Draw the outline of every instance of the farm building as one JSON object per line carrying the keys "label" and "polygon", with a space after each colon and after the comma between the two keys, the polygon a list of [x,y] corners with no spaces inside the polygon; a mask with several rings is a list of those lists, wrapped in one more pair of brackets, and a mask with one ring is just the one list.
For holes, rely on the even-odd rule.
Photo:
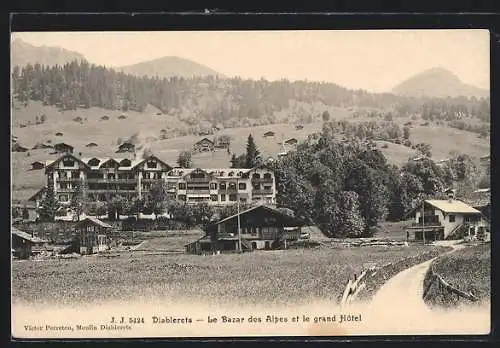
{"label": "farm building", "polygon": [[290,145],[295,145],[299,142],[298,141],[296,138],[292,138],[287,140],[286,139],[285,144]]}
{"label": "farm building", "polygon": [[73,153],[74,147],[65,143],[59,143],[54,145],[54,149],[56,153]]}
{"label": "farm building", "polygon": [[18,143],[14,143],[11,148],[11,151],[14,152],[27,152],[28,150],[29,149],[22,146]]}
{"label": "farm building", "polygon": [[122,144],[121,144],[116,152],[116,153],[120,153],[129,152],[134,153],[135,151],[135,145],[130,142],[126,142]]}
{"label": "farm building", "polygon": [[198,152],[213,151],[215,146],[214,142],[208,139],[208,138],[204,138],[194,144],[194,150]]}
{"label": "farm building", "polygon": [[110,237],[112,226],[109,225],[96,218],[89,216],[76,223],[75,227],[78,247],[81,255],[87,255],[107,250],[110,248]]}
{"label": "farm building", "polygon": [[[480,211],[461,201],[450,198],[447,200],[426,200],[417,208],[410,213],[414,218],[414,222],[407,230],[407,237],[412,240],[412,233],[415,240],[438,240],[449,239],[466,235],[475,235],[482,234],[489,231],[490,227],[489,223]],[[422,219],[422,210],[423,212],[423,222]]]}
{"label": "farm building", "polygon": [[215,147],[223,149],[226,149],[230,147],[230,138],[228,137],[219,137],[215,146]]}
{"label": "farm building", "polygon": [[31,165],[32,166],[31,170],[40,170],[44,168],[45,166],[45,164],[39,161],[34,161],[36,162],[32,162]]}
{"label": "farm building", "polygon": [[93,142],[90,142],[92,143],[88,143],[87,145],[84,145],[89,148],[92,147],[96,147],[99,145]]}
{"label": "farm building", "polygon": [[461,200],[478,210],[479,210],[488,221],[491,219],[491,188],[486,188],[484,189],[479,189],[474,191],[463,198]]}
{"label": "farm building", "polygon": [[304,128],[303,125],[300,124],[295,126],[296,130],[300,130]]}
{"label": "farm building", "polygon": [[269,137],[274,137],[275,135],[276,134],[272,131],[269,131],[265,133],[264,134],[263,136],[266,138]]}
{"label": "farm building", "polygon": [[33,236],[14,227],[11,227],[12,243],[11,247],[14,257],[21,259],[27,259],[31,256],[32,252],[32,246],[45,243],[46,242],[41,239]]}
{"label": "farm building", "polygon": [[[288,242],[299,240],[301,232],[301,227],[305,225],[302,220],[281,210],[264,205],[258,205],[237,214],[230,216],[219,221],[206,226],[204,229],[207,235],[193,242],[186,245],[186,251],[190,253],[198,254],[218,252],[233,252],[239,250],[239,240],[241,240],[241,251],[251,251],[257,249],[273,249],[286,248]],[[240,227],[240,238],[238,238],[238,220]]]}
{"label": "farm building", "polygon": [[33,146],[32,150],[39,149],[49,149],[54,147],[52,145],[38,142],[38,143]]}
{"label": "farm building", "polygon": [[63,136],[63,133],[62,132],[58,132],[54,134],[57,136]]}

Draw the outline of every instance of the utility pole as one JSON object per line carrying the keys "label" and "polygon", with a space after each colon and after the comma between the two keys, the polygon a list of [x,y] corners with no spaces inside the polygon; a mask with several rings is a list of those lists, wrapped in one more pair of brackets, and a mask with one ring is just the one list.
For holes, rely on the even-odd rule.
{"label": "utility pole", "polygon": [[241,236],[241,232],[240,213],[240,205],[239,186],[239,181],[240,180],[236,179],[237,200],[237,211],[238,231],[238,252],[241,253],[242,251]]}
{"label": "utility pole", "polygon": [[423,200],[422,205],[422,234],[423,242],[425,245],[425,235],[424,218],[424,210],[425,200]]}

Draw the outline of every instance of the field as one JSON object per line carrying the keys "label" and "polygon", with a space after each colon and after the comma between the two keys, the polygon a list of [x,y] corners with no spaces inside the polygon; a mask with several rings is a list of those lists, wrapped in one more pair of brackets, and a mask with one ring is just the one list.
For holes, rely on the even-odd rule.
{"label": "field", "polygon": [[[80,152],[83,157],[102,156],[114,156],[118,138],[126,139],[137,133],[139,141],[139,146],[148,147],[157,155],[172,166],[176,166],[176,160],[180,151],[192,149],[193,144],[203,136],[185,136],[159,140],[160,130],[165,128],[168,132],[180,121],[167,115],[156,115],[158,110],[150,105],[143,113],[127,112],[126,119],[118,119],[122,112],[97,108],[83,109],[62,112],[51,106],[44,106],[38,102],[31,102],[27,107],[18,106],[13,110],[12,121],[13,126],[12,133],[18,137],[21,145],[31,149],[36,143],[49,141],[53,143],[66,142],[74,146],[77,156]],[[244,152],[248,135],[252,134],[263,157],[274,156],[283,151],[282,140],[294,137],[300,141],[306,139],[308,135],[321,130],[322,122],[309,123],[305,124],[303,129],[297,131],[294,124],[283,124],[225,129],[219,132],[219,135],[226,134],[231,137],[231,152],[239,154]],[[411,130],[410,140],[414,143],[426,142],[432,145],[433,158],[440,159],[448,157],[450,151],[458,149],[476,157],[482,156],[490,152],[489,140],[479,139],[475,133],[439,126],[413,126]],[[29,153],[12,153],[12,195],[14,200],[25,200],[39,190],[45,184],[43,170],[30,170],[31,162],[57,158],[47,150],[30,150]],[[400,165],[416,154],[416,151],[404,146],[380,141],[376,144],[386,156],[389,163]],[[193,164],[197,167],[230,167],[230,156],[225,150],[193,155]],[[331,119],[350,118],[352,109],[330,108]],[[18,123],[25,123],[30,119],[33,123],[36,115],[46,114],[47,120],[44,124],[32,125],[20,128]],[[265,138],[261,135],[268,131],[276,132],[276,137]],[[84,147],[91,141],[99,145],[94,148]],[[77,117],[81,117],[83,124],[72,120]],[[110,117],[107,121],[100,120],[103,115]],[[402,124],[409,119],[395,119]],[[354,118],[355,122],[367,120],[362,118]],[[56,132],[62,132],[63,136],[56,136]],[[385,143],[388,147],[383,149]]]}
{"label": "field", "polygon": [[[473,292],[480,300],[480,302],[489,301],[491,296],[491,245],[488,243],[468,247],[440,257],[435,263],[435,272],[442,276],[449,284],[466,292]],[[428,302],[432,305],[436,305],[445,307],[454,306],[458,304],[456,296],[437,291],[436,287],[432,287],[428,297]]]}
{"label": "field", "polygon": [[[349,278],[363,268],[381,265],[432,250],[433,246],[416,245],[408,247],[377,247],[334,249],[327,248],[311,249],[293,249],[282,251],[259,251],[241,254],[223,254],[215,256],[201,256],[177,253],[158,254],[141,251],[123,251],[118,257],[110,258],[92,256],[69,260],[15,261],[12,267],[12,291],[14,303],[68,304],[102,302],[117,300],[124,301],[165,298],[173,301],[182,299],[197,300],[213,303],[255,304],[260,303],[280,304],[295,303],[308,303],[314,299],[338,300]],[[154,243],[160,251],[166,245],[171,246],[167,239],[161,238],[147,240],[149,250],[154,248]]]}

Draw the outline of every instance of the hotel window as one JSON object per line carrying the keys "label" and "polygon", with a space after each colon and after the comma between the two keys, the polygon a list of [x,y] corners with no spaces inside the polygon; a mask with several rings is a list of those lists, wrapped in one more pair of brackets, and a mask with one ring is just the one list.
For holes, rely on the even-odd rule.
{"label": "hotel window", "polygon": [[179,190],[185,190],[186,188],[186,183],[180,183],[178,184]]}
{"label": "hotel window", "polygon": [[260,179],[260,174],[259,173],[255,173],[252,175],[252,179]]}
{"label": "hotel window", "polygon": [[67,202],[68,200],[68,195],[59,195],[59,201],[63,202]]}
{"label": "hotel window", "polygon": [[178,195],[178,200],[182,201],[186,201],[186,195]]}
{"label": "hotel window", "polygon": [[222,182],[224,183],[220,183],[219,187],[221,191],[222,190],[226,190],[226,183]]}
{"label": "hotel window", "polygon": [[266,190],[270,190],[273,188],[270,186],[264,186],[264,189]]}
{"label": "hotel window", "polygon": [[222,202],[226,201],[226,195],[225,194],[221,194],[220,197],[220,198]]}
{"label": "hotel window", "polygon": [[236,194],[230,194],[229,197],[229,201],[236,201],[237,199]]}
{"label": "hotel window", "polygon": [[229,176],[231,177],[234,176],[234,172],[229,172],[228,175]]}
{"label": "hotel window", "polygon": [[229,183],[229,189],[233,190],[236,189],[236,183]]}
{"label": "hotel window", "polygon": [[449,215],[449,222],[455,222],[455,215]]}
{"label": "hotel window", "polygon": [[60,189],[67,189],[68,188],[68,184],[66,183],[60,183]]}
{"label": "hotel window", "polygon": [[264,179],[271,179],[272,178],[270,173],[265,173],[264,175]]}
{"label": "hotel window", "polygon": [[246,190],[246,183],[239,183],[239,190]]}
{"label": "hotel window", "polygon": [[215,201],[216,202],[218,200],[217,197],[218,199],[217,195],[212,195],[210,196],[211,200],[211,201]]}
{"label": "hotel window", "polygon": [[240,202],[242,203],[246,203],[247,202],[247,198],[240,198]]}
{"label": "hotel window", "polygon": [[210,189],[212,190],[216,190],[217,188],[217,183],[210,183]]}

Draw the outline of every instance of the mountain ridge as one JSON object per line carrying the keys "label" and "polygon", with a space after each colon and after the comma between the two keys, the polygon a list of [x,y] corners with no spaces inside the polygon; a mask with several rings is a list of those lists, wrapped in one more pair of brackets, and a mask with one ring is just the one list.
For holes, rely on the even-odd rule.
{"label": "mountain ridge", "polygon": [[462,82],[458,76],[452,72],[442,67],[433,67],[404,80],[395,86],[391,91],[391,93],[402,96],[419,97],[435,97],[439,98],[464,96],[467,97],[485,97],[489,96],[489,91],[479,87]]}
{"label": "mountain ridge", "polygon": [[38,63],[42,65],[52,66],[57,65],[63,65],[75,60],[87,60],[85,56],[78,52],[68,50],[58,46],[38,46],[30,44],[16,37],[11,43],[10,52],[11,62],[11,66],[23,66],[29,64],[34,64]]}
{"label": "mountain ridge", "polygon": [[207,66],[189,59],[183,58],[176,56],[166,56],[129,65],[117,67],[114,67],[114,70],[141,77],[144,76],[166,78],[176,76],[188,78],[195,76],[203,77],[210,76],[216,76],[224,78],[224,75]]}

